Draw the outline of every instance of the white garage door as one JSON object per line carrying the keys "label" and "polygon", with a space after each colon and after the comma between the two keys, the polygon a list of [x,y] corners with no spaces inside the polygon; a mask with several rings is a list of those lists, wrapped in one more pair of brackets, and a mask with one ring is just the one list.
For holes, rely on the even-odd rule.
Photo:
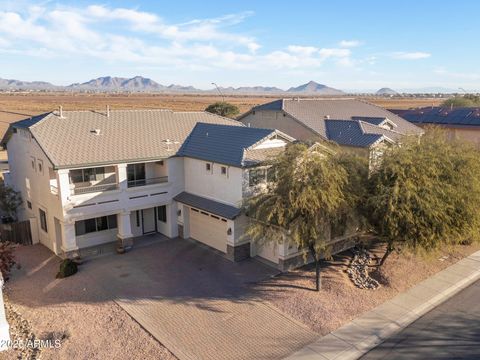
{"label": "white garage door", "polygon": [[190,237],[223,252],[227,252],[227,223],[219,218],[195,209],[190,209]]}
{"label": "white garage door", "polygon": [[265,259],[274,263],[278,263],[278,243],[269,242],[264,244],[259,244],[255,245],[257,246],[256,254],[261,257]]}

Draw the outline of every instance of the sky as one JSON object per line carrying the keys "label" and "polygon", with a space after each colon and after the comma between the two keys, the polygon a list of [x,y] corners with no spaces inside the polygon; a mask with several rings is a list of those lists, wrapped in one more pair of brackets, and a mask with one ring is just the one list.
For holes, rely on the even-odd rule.
{"label": "sky", "polygon": [[375,90],[381,87],[390,87],[397,90],[441,87],[455,90],[480,91],[480,48],[479,1],[458,0],[452,3],[428,0],[376,1],[371,0],[313,1],[251,0],[233,1],[62,1],[0,0],[0,78],[49,81],[57,85],[65,85],[107,75],[125,77],[144,76],[163,84],[191,85],[203,89],[212,88],[212,81],[221,86],[275,86],[285,89],[313,80],[343,90]]}

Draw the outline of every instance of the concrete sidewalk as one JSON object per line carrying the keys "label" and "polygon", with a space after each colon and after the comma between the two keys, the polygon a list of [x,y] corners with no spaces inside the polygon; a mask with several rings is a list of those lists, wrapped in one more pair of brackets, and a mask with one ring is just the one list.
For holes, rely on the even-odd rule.
{"label": "concrete sidewalk", "polygon": [[401,294],[357,318],[333,332],[308,345],[301,350],[288,357],[287,360],[311,360],[358,359],[367,352],[410,324],[432,309],[448,299],[480,278],[480,250],[453,265],[420,283],[406,292]]}

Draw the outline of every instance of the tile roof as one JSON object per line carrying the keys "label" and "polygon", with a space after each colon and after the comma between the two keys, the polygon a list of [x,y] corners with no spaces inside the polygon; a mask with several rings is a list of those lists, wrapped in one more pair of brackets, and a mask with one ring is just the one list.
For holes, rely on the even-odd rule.
{"label": "tile roof", "polygon": [[[185,156],[239,167],[251,165],[260,161],[265,158],[267,151],[256,150],[248,149],[263,140],[279,133],[277,130],[248,127],[237,127],[215,124],[208,124],[199,122],[192,131],[178,152],[177,156]],[[289,138],[286,134],[284,137]]]}
{"label": "tile roof", "polygon": [[382,135],[376,134],[369,134],[364,132],[360,124],[360,122],[352,120],[325,120],[325,125],[328,139],[341,145],[357,147],[369,147],[382,138]]}
{"label": "tile roof", "polygon": [[224,218],[233,220],[241,213],[241,209],[231,205],[226,204],[186,192],[182,192],[175,196],[174,200],[179,202],[193,207],[219,216]]}
{"label": "tile roof", "polygon": [[465,127],[466,126],[480,126],[480,108],[467,108],[465,107],[459,108],[425,107],[427,108],[422,108],[406,110],[390,110],[403,118],[415,124],[422,124],[445,125]]}
{"label": "tile roof", "polygon": [[[28,127],[34,137],[56,168],[79,167],[95,164],[103,164],[165,158],[175,155],[186,138],[198,122],[231,125],[239,127],[244,125],[236,121],[204,112],[176,112],[165,110],[110,110],[108,118],[104,112],[88,111],[64,111],[61,119],[58,113],[53,112],[12,124],[13,127]],[[98,128],[98,135],[94,132]]]}
{"label": "tile roof", "polygon": [[[349,98],[331,99],[317,99],[284,99],[278,100],[252,108],[252,111],[259,110],[269,110],[278,111],[282,110],[311,129],[325,139],[335,141],[332,137],[334,133],[337,140],[346,141],[343,145],[360,146],[359,144],[364,144],[368,145],[373,137],[368,137],[360,141],[353,140],[352,144],[348,143],[349,136],[345,136],[345,130],[352,132],[354,128],[359,130],[355,133],[360,134],[360,129],[366,123],[365,129],[361,131],[367,134],[387,135],[391,140],[397,139],[403,134],[422,134],[423,130],[390,111],[364,101]],[[377,125],[381,124],[387,119],[396,126],[391,131]],[[335,120],[335,123],[330,123],[330,136],[327,127],[327,120]],[[351,121],[363,122],[355,127],[354,127]],[[348,121],[348,124],[337,124],[338,121]],[[358,136],[353,136],[352,139],[358,139]]]}

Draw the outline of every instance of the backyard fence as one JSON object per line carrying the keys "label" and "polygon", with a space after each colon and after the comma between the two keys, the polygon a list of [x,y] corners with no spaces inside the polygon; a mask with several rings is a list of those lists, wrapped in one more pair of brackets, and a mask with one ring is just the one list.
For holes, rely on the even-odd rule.
{"label": "backyard fence", "polygon": [[14,223],[0,224],[0,241],[4,242],[6,241],[19,244],[26,245],[32,245],[32,236],[30,222],[29,220],[25,221],[19,222]]}

